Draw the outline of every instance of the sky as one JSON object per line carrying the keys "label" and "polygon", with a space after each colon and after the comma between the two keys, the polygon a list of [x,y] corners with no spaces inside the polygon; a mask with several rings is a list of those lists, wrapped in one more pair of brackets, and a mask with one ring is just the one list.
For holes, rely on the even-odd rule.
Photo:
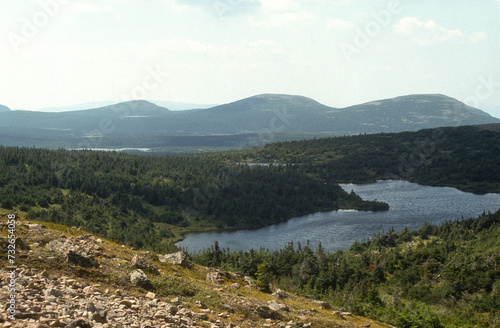
{"label": "sky", "polygon": [[333,107],[344,107],[369,101],[411,94],[430,93],[445,94],[500,118],[500,0],[401,0],[397,1],[365,0],[0,0],[0,103],[14,109],[36,109],[103,101],[125,101],[133,99],[159,100],[208,104],[221,104],[264,93],[277,93],[303,95]]}

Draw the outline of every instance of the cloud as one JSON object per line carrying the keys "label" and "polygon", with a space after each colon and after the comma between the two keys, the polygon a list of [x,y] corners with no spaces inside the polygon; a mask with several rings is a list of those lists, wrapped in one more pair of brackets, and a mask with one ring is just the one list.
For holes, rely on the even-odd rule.
{"label": "cloud", "polygon": [[350,21],[347,21],[339,19],[330,19],[326,21],[326,26],[328,29],[339,30],[343,30],[350,29],[354,28],[354,23]]}
{"label": "cloud", "polygon": [[447,29],[441,26],[433,20],[431,20],[424,22],[414,17],[404,17],[394,26],[395,32],[410,37],[412,41],[416,42],[420,45],[425,46],[436,44],[451,43],[477,42],[485,39],[487,36],[485,32],[475,32],[470,35],[469,36],[459,29]]}

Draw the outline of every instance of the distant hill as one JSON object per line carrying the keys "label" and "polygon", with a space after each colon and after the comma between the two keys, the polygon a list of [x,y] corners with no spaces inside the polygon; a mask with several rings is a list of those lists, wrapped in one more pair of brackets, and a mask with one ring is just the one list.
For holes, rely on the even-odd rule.
{"label": "distant hill", "polygon": [[1,105],[0,106],[0,112],[3,112],[10,111],[10,110],[7,106]]}
{"label": "distant hill", "polygon": [[71,115],[78,115],[84,117],[92,116],[97,117],[99,116],[111,118],[116,117],[120,118],[135,117],[153,117],[162,116],[169,113],[169,109],[157,105],[148,101],[142,100],[135,100],[131,101],[119,103],[98,108],[81,110],[71,112]]}
{"label": "distant hill", "polygon": [[[99,101],[95,102],[91,102],[67,106],[49,107],[40,108],[35,111],[48,112],[62,112],[83,110],[91,108],[100,108],[113,105],[117,103],[117,101]],[[156,100],[151,100],[150,102],[159,106],[167,108],[174,111],[183,110],[197,109],[208,108],[216,106],[215,104],[203,104],[191,103],[179,102]]]}
{"label": "distant hill", "polygon": [[376,101],[344,108],[329,107],[309,98],[301,96],[274,94],[262,94],[226,104],[204,109],[173,111],[144,100],[126,102],[98,108],[58,113],[15,111],[2,111],[0,119],[0,144],[12,146],[33,146],[51,148],[150,148],[166,151],[190,151],[246,148],[276,141],[309,139],[315,137],[346,135],[367,133],[413,131],[433,127],[500,123],[500,119],[495,118],[480,110],[443,95],[412,95]]}
{"label": "distant hill", "polygon": [[456,126],[482,124],[500,122],[500,120],[478,109],[469,106],[453,98],[439,94],[432,95],[411,95],[388,99],[370,102],[345,108],[339,113],[340,118],[348,116],[351,121],[356,122],[355,127],[359,129],[359,125],[364,127],[365,132],[375,132],[388,131],[393,132],[408,131],[412,131],[420,129],[445,126]]}
{"label": "distant hill", "polygon": [[494,123],[500,123],[500,119],[496,119],[481,110],[468,106],[453,98],[442,95],[412,95],[376,101],[340,109],[326,106],[312,99],[300,96],[264,94],[204,110],[197,115],[206,119],[223,117],[230,127],[225,127],[227,133],[238,133],[275,128],[273,132],[279,132],[284,131],[292,133],[324,133],[340,135],[347,134],[414,131],[426,128]]}

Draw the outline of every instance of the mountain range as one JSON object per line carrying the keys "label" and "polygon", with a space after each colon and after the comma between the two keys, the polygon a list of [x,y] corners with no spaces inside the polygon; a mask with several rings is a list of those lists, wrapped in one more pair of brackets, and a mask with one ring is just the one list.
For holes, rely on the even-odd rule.
{"label": "mountain range", "polygon": [[91,109],[52,113],[46,112],[12,111],[5,106],[0,107],[0,144],[8,146],[31,146],[49,148],[103,148],[107,149],[130,148],[145,148],[166,151],[190,151],[246,148],[274,141],[305,139],[326,136],[351,135],[369,133],[413,131],[436,127],[500,123],[499,119],[450,97],[438,94],[411,95],[375,101],[344,108],[329,107],[309,98],[301,96],[276,94],[262,94],[226,104],[208,108],[174,111],[144,100],[137,100]]}

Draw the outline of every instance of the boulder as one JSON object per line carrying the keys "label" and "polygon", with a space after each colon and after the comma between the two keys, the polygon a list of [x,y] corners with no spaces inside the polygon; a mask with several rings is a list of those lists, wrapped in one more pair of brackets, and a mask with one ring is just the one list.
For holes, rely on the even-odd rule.
{"label": "boulder", "polygon": [[138,255],[136,255],[132,258],[131,265],[139,269],[143,269],[150,270],[153,272],[157,273],[159,272],[157,267],[142,257]]}
{"label": "boulder", "polygon": [[160,262],[165,263],[165,262],[169,262],[174,265],[186,266],[189,264],[188,257],[187,253],[186,253],[182,251],[174,253],[163,255],[158,255]]}
{"label": "boulder", "polygon": [[93,259],[89,257],[84,254],[74,250],[69,250],[66,254],[66,261],[85,268],[95,267],[98,265]]}
{"label": "boulder", "polygon": [[259,306],[252,312],[258,316],[265,319],[276,319],[280,318],[280,315],[275,311],[266,306]]}
{"label": "boulder", "polygon": [[132,284],[136,286],[147,288],[151,287],[151,283],[149,279],[145,273],[140,269],[138,269],[131,272],[129,277]]}
{"label": "boulder", "polygon": [[284,299],[288,297],[288,295],[280,289],[278,289],[274,294],[273,292],[272,296],[279,299]]}
{"label": "boulder", "polygon": [[275,302],[271,302],[268,306],[271,310],[276,311],[288,311],[290,310],[288,306],[283,304],[280,304]]}
{"label": "boulder", "polygon": [[45,247],[47,250],[52,251],[63,253],[66,253],[73,248],[74,248],[75,245],[71,239],[68,239],[63,242],[59,240],[54,240],[49,242]]}
{"label": "boulder", "polygon": [[329,303],[322,301],[315,301],[315,303],[319,306],[320,306],[321,309],[331,309],[331,305]]}
{"label": "boulder", "polygon": [[211,272],[207,274],[206,279],[208,281],[215,284],[220,284],[224,283],[224,276],[219,272]]}

